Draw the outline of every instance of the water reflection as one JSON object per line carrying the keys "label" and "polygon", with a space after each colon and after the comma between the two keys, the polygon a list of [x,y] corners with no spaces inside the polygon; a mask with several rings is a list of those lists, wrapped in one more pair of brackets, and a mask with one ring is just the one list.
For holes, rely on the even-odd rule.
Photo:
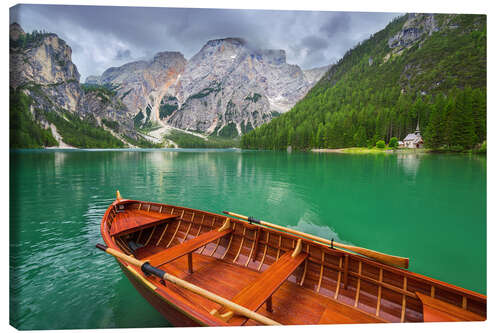
{"label": "water reflection", "polygon": [[333,228],[325,225],[320,225],[310,222],[316,220],[318,216],[314,216],[314,213],[310,212],[306,212],[299,220],[296,225],[286,225],[286,227],[303,232],[307,233],[330,240],[331,239],[337,242],[340,242],[346,244],[350,244],[340,239],[339,235],[335,232]]}
{"label": "water reflection", "polygon": [[417,174],[421,160],[422,157],[421,154],[399,153],[400,154],[396,154],[397,158],[398,164],[405,172],[407,175],[415,177]]}

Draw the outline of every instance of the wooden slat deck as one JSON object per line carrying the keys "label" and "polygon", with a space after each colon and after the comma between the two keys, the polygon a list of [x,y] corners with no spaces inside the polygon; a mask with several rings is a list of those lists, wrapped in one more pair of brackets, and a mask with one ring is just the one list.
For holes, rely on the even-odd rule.
{"label": "wooden slat deck", "polygon": [[[336,301],[332,298],[322,296],[311,290],[305,289],[296,283],[285,281],[276,291],[273,295],[273,313],[266,311],[266,306],[261,306],[256,312],[284,324],[291,325],[344,324],[375,323],[387,321]],[[198,268],[194,273],[190,274],[185,271],[185,262],[175,261],[165,264],[162,268],[168,272],[228,299],[232,299],[244,288],[259,278],[262,273],[214,258],[193,253],[193,264]],[[176,287],[167,283],[170,288],[175,288],[179,294],[209,311],[220,306],[209,300],[184,289]],[[259,324],[249,319],[244,325],[248,326]]]}
{"label": "wooden slat deck", "polygon": [[172,220],[178,217],[177,215],[161,214],[153,212],[149,212],[137,210],[132,210],[128,211],[119,212],[111,226],[110,233],[111,236],[118,236],[127,234],[135,232],[139,230]]}
{"label": "wooden slat deck", "polygon": [[417,291],[418,298],[422,301],[423,307],[424,322],[440,322],[463,321],[483,321],[487,319],[479,315],[466,310],[455,306],[435,298],[425,295]]}
{"label": "wooden slat deck", "polygon": [[[359,256],[321,246],[303,239],[308,256],[303,270],[292,275],[279,286],[272,295],[272,306],[264,307],[262,301],[257,312],[284,324],[315,324],[381,322],[406,322],[470,320],[486,320],[486,296],[424,276],[384,265]],[[260,269],[277,261],[297,244],[297,238],[272,230],[263,229],[224,217],[186,208],[147,203],[125,202],[118,211],[112,206],[103,220],[103,237],[108,245],[114,243],[124,252],[141,260],[167,250],[170,244],[180,244],[193,237],[197,237],[208,230],[230,223],[233,231],[232,236],[210,242],[188,255],[188,271],[183,260],[176,260],[160,265],[162,269],[228,299],[234,299],[246,288],[262,277]],[[117,220],[127,218],[126,214],[119,216],[125,210],[134,215],[146,215],[150,220],[156,214],[163,219],[168,213],[179,215],[174,223],[165,222],[148,230],[140,230],[133,236],[110,238],[109,232]],[[176,292],[187,300],[209,312],[222,306],[200,296],[148,276],[160,288],[176,288]],[[431,300],[425,303],[420,300],[416,293],[430,294]],[[129,240],[143,246],[132,252]],[[238,321],[236,316],[228,321],[231,326]],[[247,320],[242,325],[255,325],[255,321]],[[194,264],[196,271],[191,270]]]}
{"label": "wooden slat deck", "polygon": [[[293,259],[291,250],[282,256],[265,271],[259,275],[259,277],[239,292],[232,300],[232,301],[253,311],[257,311],[276,291],[288,278],[295,270],[307,257],[307,253],[300,253]],[[228,321],[231,325],[243,325],[247,320],[247,318],[239,316],[235,316]],[[227,310],[222,308],[218,310],[221,315]]]}
{"label": "wooden slat deck", "polygon": [[217,230],[212,230],[202,234],[196,237],[152,255],[148,257],[144,258],[144,260],[148,260],[150,264],[156,267],[163,265],[179,258],[187,254],[189,254],[201,247],[213,241],[223,237],[233,231],[232,229],[228,229],[221,231]]}

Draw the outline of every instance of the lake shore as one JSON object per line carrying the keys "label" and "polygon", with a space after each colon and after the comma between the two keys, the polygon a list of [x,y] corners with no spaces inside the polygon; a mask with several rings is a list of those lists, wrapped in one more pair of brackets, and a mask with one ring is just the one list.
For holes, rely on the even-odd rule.
{"label": "lake shore", "polygon": [[486,155],[486,149],[482,150],[470,150],[456,151],[448,149],[439,149],[421,148],[417,149],[411,148],[400,148],[396,149],[386,148],[381,149],[376,147],[372,148],[354,147],[347,148],[342,148],[330,149],[326,148],[322,149],[312,149],[309,151],[316,153],[329,153],[352,154],[389,154],[393,153],[398,154],[450,154],[448,153],[457,154],[471,154]]}
{"label": "lake shore", "polygon": [[311,152],[322,153],[331,153],[354,154],[382,154],[395,153],[399,154],[404,153],[431,153],[430,149],[421,148],[419,149],[414,149],[406,148],[400,149],[382,148],[384,149],[377,148],[349,147],[350,148],[324,149],[311,149]]}

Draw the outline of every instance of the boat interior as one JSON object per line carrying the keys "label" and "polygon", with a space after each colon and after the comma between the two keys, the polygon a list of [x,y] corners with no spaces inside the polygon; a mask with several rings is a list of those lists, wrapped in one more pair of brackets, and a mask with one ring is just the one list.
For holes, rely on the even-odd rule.
{"label": "boat interior", "polygon": [[[486,320],[486,297],[466,290],[401,269],[392,267],[348,252],[333,248],[283,232],[212,213],[186,208],[154,203],[126,200],[116,203],[107,216],[107,227],[116,246],[122,251],[176,276],[285,325],[357,323],[444,321]],[[182,288],[178,288],[179,294],[230,325],[258,325],[255,321],[238,315],[216,303]]]}

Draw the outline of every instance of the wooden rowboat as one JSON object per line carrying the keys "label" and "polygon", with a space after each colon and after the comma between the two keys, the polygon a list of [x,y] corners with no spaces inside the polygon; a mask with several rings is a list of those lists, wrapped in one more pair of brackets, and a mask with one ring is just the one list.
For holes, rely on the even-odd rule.
{"label": "wooden rowboat", "polygon": [[248,221],[189,208],[156,203],[122,199],[117,191],[117,200],[110,205],[102,218],[101,231],[105,244],[98,247],[115,256],[122,270],[141,295],[171,323],[176,326],[230,326],[272,324],[292,325],[354,323],[417,322],[430,321],[482,321],[486,319],[486,296],[475,292],[389,265],[405,266],[405,262],[397,261],[401,258],[344,247],[365,255],[356,254],[342,249],[342,245],[266,222],[231,213]]}

